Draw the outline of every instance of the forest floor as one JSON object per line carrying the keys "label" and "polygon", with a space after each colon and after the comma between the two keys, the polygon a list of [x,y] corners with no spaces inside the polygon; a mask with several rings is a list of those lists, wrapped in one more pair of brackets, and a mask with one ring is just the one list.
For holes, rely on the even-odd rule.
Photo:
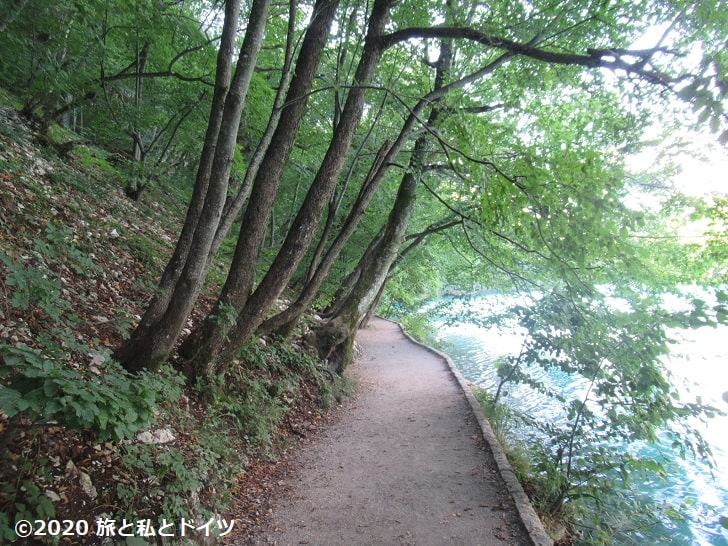
{"label": "forest floor", "polygon": [[526,545],[532,542],[464,393],[445,361],[434,353],[407,339],[397,324],[375,318],[356,338],[364,353],[349,370],[359,381],[359,393],[346,403],[334,421],[304,442],[295,456],[294,473],[273,496],[268,522],[249,543],[263,545],[314,544],[399,544]]}
{"label": "forest floor", "polygon": [[[14,433],[4,405],[14,403],[3,391],[14,371],[4,358],[9,347],[29,347],[60,371],[62,380],[71,370],[89,386],[107,375],[108,354],[121,342],[123,333],[137,321],[172,248],[185,206],[173,188],[155,188],[138,203],[123,196],[125,177],[107,158],[115,155],[81,144],[61,155],[50,140],[39,135],[25,118],[4,104],[0,88],[0,544],[44,544],[58,541],[15,537],[7,523],[22,519],[85,522],[90,532],[62,539],[67,545],[101,545],[94,526],[100,518],[121,518],[128,513],[157,522],[169,508],[194,516],[193,508],[215,506],[218,498],[232,498],[228,519],[236,518],[226,543],[239,545],[264,521],[270,492],[287,479],[285,452],[328,420],[317,379],[308,375],[280,374],[271,345],[255,343],[258,365],[252,372],[242,363],[233,371],[251,386],[277,388],[281,396],[249,402],[259,419],[246,419],[245,425],[258,428],[247,434],[219,415],[241,409],[245,402],[227,394],[213,409],[195,388],[185,388],[182,396],[173,401],[159,400],[150,432],[173,431],[173,441],[147,443],[133,437],[118,441],[57,421],[35,424],[24,418]],[[204,292],[200,304],[187,325],[190,329],[213,300]],[[297,356],[300,349],[292,340],[288,349]],[[230,381],[225,386],[240,390],[244,388]]]}

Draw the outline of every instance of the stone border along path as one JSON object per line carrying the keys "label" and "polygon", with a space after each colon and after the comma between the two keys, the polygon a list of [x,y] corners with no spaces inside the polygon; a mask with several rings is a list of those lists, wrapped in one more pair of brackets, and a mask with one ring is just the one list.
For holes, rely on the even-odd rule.
{"label": "stone border along path", "polygon": [[251,544],[278,546],[305,544],[318,546],[375,545],[551,546],[550,541],[498,444],[488,423],[482,417],[479,405],[450,358],[411,339],[398,324],[377,317],[356,338],[364,353],[348,370],[358,380],[359,390],[330,425],[302,445],[296,461],[297,477],[272,502],[271,520]]}

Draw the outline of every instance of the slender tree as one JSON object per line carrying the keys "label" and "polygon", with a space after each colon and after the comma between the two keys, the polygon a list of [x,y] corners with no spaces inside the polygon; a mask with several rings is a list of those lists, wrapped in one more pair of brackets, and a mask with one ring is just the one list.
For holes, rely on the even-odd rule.
{"label": "slender tree", "polygon": [[[404,175],[382,236],[371,255],[367,256],[368,262],[360,264],[361,274],[359,280],[338,309],[335,315],[329,319],[326,325],[315,332],[309,339],[317,349],[320,356],[328,361],[331,370],[340,374],[352,358],[354,340],[357,328],[380,292],[390,268],[397,256],[412,214],[416,200],[416,194],[423,166],[430,150],[429,133],[424,133],[416,140],[407,171]],[[443,96],[439,92],[443,89],[444,83],[452,64],[452,50],[448,41],[442,41],[439,58],[435,64],[436,73],[433,94],[433,98],[427,101],[431,106],[426,125],[431,129],[435,128],[440,112],[435,103]]]}
{"label": "slender tree", "polygon": [[[367,37],[355,76],[358,85],[350,90],[325,156],[315,178],[279,252],[260,284],[249,297],[260,243],[264,214],[247,215],[238,242],[238,249],[232,263],[228,279],[216,308],[201,326],[198,333],[193,333],[183,347],[183,354],[194,358],[193,370],[198,374],[223,367],[253,334],[264,318],[264,313],[268,311],[287,284],[314,237],[317,225],[324,208],[334,190],[365,105],[366,85],[371,81],[383,51],[379,44],[389,13],[391,0],[376,0],[373,5],[368,27]],[[257,192],[255,184],[251,201],[264,212],[272,206],[276,191],[275,182],[268,181],[264,192]],[[220,307],[226,305],[240,310],[233,324],[226,325],[219,320]],[[273,158],[280,163],[281,158]],[[290,139],[290,132],[285,135]]]}
{"label": "slender tree", "polygon": [[113,355],[130,371],[156,368],[166,360],[178,338],[200,291],[209,265],[209,255],[225,202],[240,120],[248,88],[260,49],[269,8],[269,0],[254,0],[245,37],[241,47],[234,75],[230,82],[232,53],[239,12],[239,1],[227,1],[223,32],[223,42],[218,59],[217,84],[194,192],[185,223],[174,254],[167,267],[160,283],[161,294],[152,301],[140,323],[129,338]]}

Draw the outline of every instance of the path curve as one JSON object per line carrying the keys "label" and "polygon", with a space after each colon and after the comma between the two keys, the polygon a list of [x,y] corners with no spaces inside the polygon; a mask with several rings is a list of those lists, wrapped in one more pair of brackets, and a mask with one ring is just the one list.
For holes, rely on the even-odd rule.
{"label": "path curve", "polygon": [[289,489],[273,500],[271,521],[255,544],[281,545],[409,545],[518,546],[544,543],[533,521],[526,521],[527,529],[470,404],[457,373],[453,373],[445,356],[410,340],[397,324],[376,317],[356,336],[364,354],[349,369],[359,382],[359,392],[346,406],[337,420],[301,448],[298,464],[299,476]]}

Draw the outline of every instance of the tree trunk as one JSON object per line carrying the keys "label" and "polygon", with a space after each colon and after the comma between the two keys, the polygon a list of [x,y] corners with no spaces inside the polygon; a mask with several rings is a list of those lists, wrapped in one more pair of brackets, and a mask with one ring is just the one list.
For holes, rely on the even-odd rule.
{"label": "tree trunk", "polygon": [[425,146],[427,137],[421,136],[417,141],[410,164],[410,168],[401,181],[397,197],[386,226],[382,239],[376,247],[369,263],[364,265],[360,278],[347,298],[344,306],[319,329],[313,332],[307,339],[317,350],[319,357],[329,362],[329,368],[332,372],[341,373],[350,362],[353,356],[353,344],[356,330],[360,322],[373,302],[390,268],[396,257],[416,201],[416,192],[419,180],[419,168],[417,164],[426,150]]}
{"label": "tree trunk", "polygon": [[146,185],[144,174],[144,164],[146,160],[146,151],[143,144],[142,133],[138,123],[139,113],[143,106],[143,75],[146,69],[149,53],[150,42],[147,41],[141,48],[137,45],[136,73],[134,105],[137,112],[137,120],[134,125],[131,135],[132,139],[132,149],[133,173],[125,189],[125,195],[135,201],[139,200]]}
{"label": "tree trunk", "polygon": [[[400,184],[397,196],[381,239],[375,247],[368,261],[362,264],[361,275],[345,302],[331,318],[319,329],[312,332],[307,339],[316,349],[320,358],[327,360],[332,372],[341,373],[352,360],[355,335],[357,328],[377,297],[396,258],[416,202],[416,193],[422,171],[422,165],[429,151],[429,133],[425,132],[417,139],[406,171]],[[440,58],[436,65],[435,90],[442,88],[444,77],[451,64],[451,50],[448,43],[442,42]],[[439,109],[433,106],[426,126],[433,127],[439,115]]]}
{"label": "tree trunk", "polygon": [[[160,284],[164,294],[152,301],[140,324],[129,339],[113,355],[130,371],[154,369],[163,363],[172,349],[193,307],[207,272],[209,251],[218,226],[226,196],[240,120],[250,82],[262,41],[270,0],[255,0],[252,7],[245,38],[242,45],[233,81],[228,87],[230,59],[228,48],[218,56],[217,85],[194,193],[185,224],[174,254],[167,267]],[[225,48],[232,47],[238,18],[239,1],[227,1],[223,41]]]}
{"label": "tree trunk", "polygon": [[[346,192],[360,153],[367,143],[376,125],[374,122],[370,128],[351,164],[349,171],[340,189],[332,194],[326,214],[326,221],[317,245],[314,250],[305,277],[304,283],[309,283],[312,279],[333,229],[341,204]],[[357,51],[361,45],[361,38],[357,18],[357,8],[351,10],[347,25],[342,34],[343,38],[339,44],[335,77],[337,82],[348,79],[348,73],[350,69],[345,66],[348,53],[352,51]],[[342,107],[341,91],[337,89],[334,94],[333,106],[332,127],[336,127],[341,119]],[[352,36],[356,36],[356,43],[351,43]],[[385,94],[384,103],[389,95]],[[347,73],[346,77],[341,75]]]}
{"label": "tree trunk", "polygon": [[296,45],[295,34],[296,10],[297,0],[289,0],[289,20],[286,45],[285,59],[278,88],[270,117],[263,135],[251,158],[243,181],[235,196],[226,202],[221,220],[208,257],[208,267],[223,241],[227,236],[235,220],[242,209],[248,197],[254,181],[259,171],[260,167],[270,145],[282,114],[292,74],[293,57]]}
{"label": "tree trunk", "polygon": [[283,311],[263,323],[258,330],[258,334],[265,335],[275,332],[283,336],[288,336],[302,315],[312,302],[344,246],[355,230],[377,188],[390,164],[384,162],[392,146],[391,141],[386,141],[381,148],[362,186],[356,201],[343,225],[323,259],[310,277],[305,283],[304,287],[296,301]]}
{"label": "tree trunk", "polygon": [[206,373],[208,369],[207,364],[222,344],[230,325],[220,319],[231,309],[242,309],[252,290],[257,261],[265,234],[268,220],[279,186],[284,167],[289,157],[301,124],[320,58],[327,42],[330,26],[335,16],[339,0],[318,0],[300,50],[295,71],[285,101],[287,105],[285,115],[281,117],[268,149],[258,171],[244,215],[236,248],[225,285],[213,309],[206,318],[185,341],[179,352],[189,363],[185,372],[192,377]]}
{"label": "tree trunk", "polygon": [[217,59],[215,87],[207,129],[202,149],[193,193],[184,224],[174,252],[166,267],[160,280],[158,294],[153,297],[133,335],[143,335],[154,327],[166,310],[175,285],[179,278],[192,243],[196,227],[203,208],[209,184],[212,165],[223,115],[225,100],[230,87],[232,71],[232,58],[234,50],[240,10],[240,0],[231,0],[225,4],[225,13],[220,48]]}
{"label": "tree trunk", "polygon": [[366,264],[370,262],[375,251],[384,234],[386,223],[369,243],[356,266],[345,278],[335,293],[330,303],[321,315],[326,318],[334,317],[344,306],[355,285],[358,283],[364,270]]}
{"label": "tree trunk", "polygon": [[447,219],[438,222],[432,225],[423,231],[406,237],[405,240],[412,240],[412,242],[398,252],[397,257],[391,265],[384,280],[377,293],[373,301],[359,325],[359,328],[365,328],[375,312],[385,291],[387,283],[392,273],[405,257],[408,254],[422,242],[428,235],[445,230],[457,225],[462,225],[462,219],[452,220]]}
{"label": "tree trunk", "polygon": [[384,32],[392,0],[375,0],[370,17],[365,44],[355,76],[358,85],[350,90],[339,121],[334,130],[328,150],[279,252],[259,285],[241,308],[234,323],[221,336],[224,325],[216,325],[218,333],[214,335],[222,341],[213,351],[197,352],[198,357],[194,367],[196,374],[218,370],[227,364],[255,332],[264,319],[265,314],[273,305],[276,299],[285,288],[315,236],[322,213],[336,187],[337,181],[361,118],[364,109],[367,84],[371,82],[382,53],[380,38]]}

